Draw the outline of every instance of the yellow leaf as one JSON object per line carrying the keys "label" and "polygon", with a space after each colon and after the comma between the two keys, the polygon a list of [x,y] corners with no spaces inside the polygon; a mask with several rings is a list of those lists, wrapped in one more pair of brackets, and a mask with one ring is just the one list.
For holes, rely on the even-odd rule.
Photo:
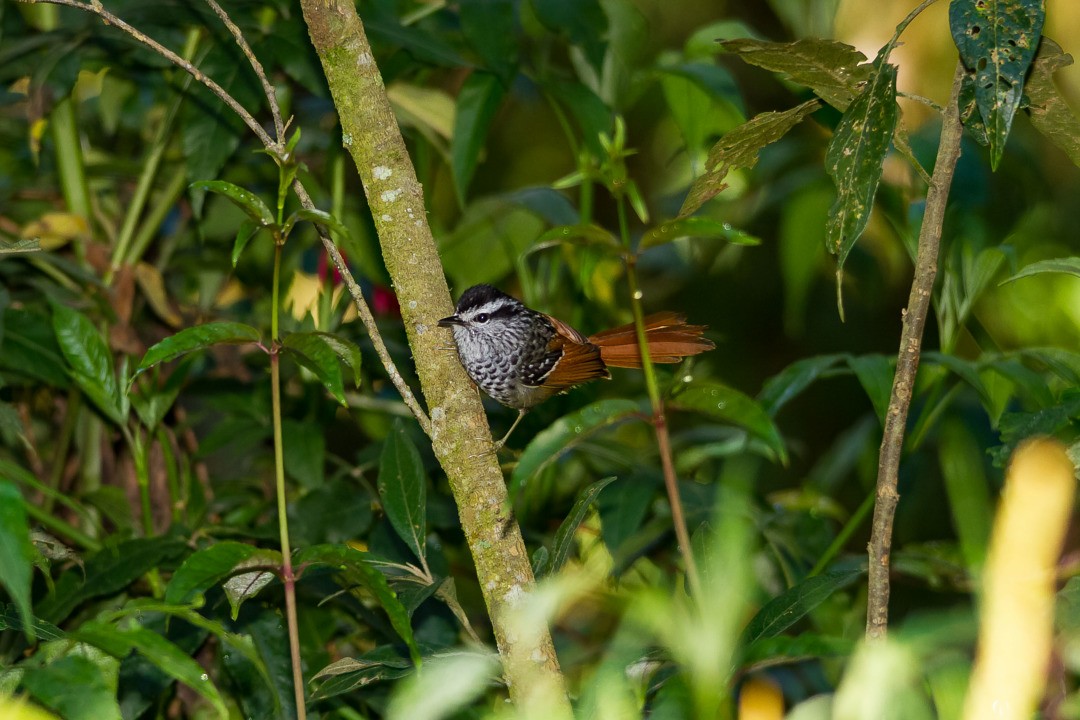
{"label": "yellow leaf", "polygon": [[425,88],[404,83],[393,83],[386,89],[389,99],[403,122],[427,127],[447,140],[452,136],[455,116],[455,103],[451,96],[440,90]]}
{"label": "yellow leaf", "polygon": [[777,683],[764,676],[752,676],[742,685],[739,697],[738,720],[782,720],[784,716],[784,703],[781,689]]}
{"label": "yellow leaf", "polygon": [[44,214],[24,227],[21,232],[21,236],[25,239],[38,239],[42,250],[48,251],[58,249],[74,239],[87,237],[89,233],[89,227],[86,219],[79,215],[71,213],[52,212]]}
{"label": "yellow leaf", "polygon": [[162,275],[155,267],[146,263],[139,263],[135,269],[135,279],[154,313],[170,327],[179,328],[183,325],[183,319],[169,300]]}
{"label": "yellow leaf", "polygon": [[32,705],[27,704],[19,700],[0,695],[0,716],[8,720],[58,720],[56,716],[44,710]]}

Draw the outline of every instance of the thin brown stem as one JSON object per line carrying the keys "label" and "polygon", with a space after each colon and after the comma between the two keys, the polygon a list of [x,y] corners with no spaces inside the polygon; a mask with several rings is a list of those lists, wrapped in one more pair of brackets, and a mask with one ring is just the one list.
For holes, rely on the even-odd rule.
{"label": "thin brown stem", "polygon": [[944,116],[937,157],[926,200],[926,206],[919,237],[915,271],[907,307],[903,314],[902,334],[890,401],[886,414],[879,458],[875,506],[869,550],[868,600],[866,634],[871,639],[884,637],[887,629],[890,586],[890,555],[894,518],[899,499],[897,490],[899,467],[907,419],[916,375],[920,359],[923,334],[937,272],[938,256],[947,201],[960,150],[962,129],[957,102],[965,69],[958,63],[950,98]]}
{"label": "thin brown stem", "polygon": [[[430,437],[431,433],[430,420],[406,382],[397,369],[381,336],[376,330],[375,320],[359,286],[348,270],[345,262],[328,232],[322,226],[317,226],[321,241],[328,255],[342,277],[358,311],[361,321],[368,330],[373,347],[380,359],[391,381],[414,416],[423,431]],[[302,205],[309,210],[315,207],[305,188],[296,180],[293,187]]]}
{"label": "thin brown stem", "polygon": [[278,144],[284,147],[285,139],[285,128],[276,98],[276,94],[265,73],[263,66],[254,54],[239,28],[215,0],[204,0],[218,16],[233,36],[236,42],[259,79],[271,110]]}

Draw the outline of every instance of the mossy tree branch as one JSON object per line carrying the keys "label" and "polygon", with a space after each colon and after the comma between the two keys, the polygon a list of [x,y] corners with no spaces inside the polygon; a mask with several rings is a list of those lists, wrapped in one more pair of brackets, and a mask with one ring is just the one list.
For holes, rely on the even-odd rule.
{"label": "mossy tree branch", "polygon": [[963,129],[959,115],[958,99],[964,72],[962,64],[958,63],[950,99],[945,109],[937,156],[927,195],[925,210],[919,236],[915,270],[907,307],[903,312],[902,333],[890,399],[884,422],[883,440],[880,447],[875,506],[869,548],[868,602],[866,632],[867,638],[882,638],[887,631],[890,587],[890,557],[893,526],[899,495],[897,491],[899,470],[907,419],[920,358],[923,335],[937,273],[940,244],[946,207],[954,173],[959,156]]}
{"label": "mossy tree branch", "polygon": [[312,41],[322,64],[342,126],[344,142],[360,174],[379,236],[384,260],[396,291],[421,385],[430,413],[432,447],[449,480],[488,609],[512,699],[523,709],[533,702],[556,703],[559,714],[570,716],[564,684],[548,631],[518,634],[508,627],[510,612],[534,581],[519,528],[511,516],[503,476],[496,459],[487,420],[475,388],[468,379],[453,350],[449,332],[437,328],[437,320],[453,312],[450,295],[426,215],[424,199],[354,3],[341,0],[302,0],[301,7]]}

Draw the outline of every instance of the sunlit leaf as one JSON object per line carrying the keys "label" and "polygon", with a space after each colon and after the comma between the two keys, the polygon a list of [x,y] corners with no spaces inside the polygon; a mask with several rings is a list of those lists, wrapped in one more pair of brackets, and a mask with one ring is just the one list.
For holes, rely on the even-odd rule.
{"label": "sunlit leaf", "polygon": [[1062,48],[1050,38],[1043,36],[1024,88],[1030,102],[1029,109],[1032,125],[1068,155],[1075,165],[1080,165],[1080,120],[1060,92],[1053,78],[1054,72],[1072,64],[1072,56],[1063,52]]}
{"label": "sunlit leaf", "polygon": [[737,55],[747,63],[782,74],[794,82],[808,87],[829,104],[842,111],[846,110],[860,90],[860,85],[870,79],[872,72],[865,55],[851,46],[834,40],[814,39],[804,39],[789,43],[781,43],[746,38],[720,41],[724,49]]}
{"label": "sunlit leaf", "polygon": [[385,442],[379,465],[378,490],[387,516],[395,530],[420,560],[426,558],[426,489],[427,479],[419,453],[408,434],[403,423],[399,419]]}
{"label": "sunlit leaf", "polygon": [[679,213],[679,218],[684,218],[699,209],[704,203],[724,190],[728,186],[723,181],[732,170],[742,168],[750,169],[756,164],[760,150],[766,146],[779,140],[807,116],[821,107],[817,100],[809,100],[787,111],[762,113],[727,133],[711,148],[705,167],[706,172],[696,179],[690,188]]}
{"label": "sunlit leaf", "polygon": [[1005,284],[1022,278],[1044,273],[1063,273],[1080,277],[1080,257],[1055,258],[1036,262],[1026,266],[1018,272],[1000,283]]}
{"label": "sunlit leaf", "polygon": [[610,477],[592,483],[580,492],[568,515],[561,524],[554,537],[550,559],[547,569],[547,574],[557,574],[567,560],[573,547],[574,537],[577,529],[585,517],[588,511],[602,490],[616,478]]}
{"label": "sunlit leaf", "polygon": [[1044,0],[952,0],[949,10],[951,32],[963,63],[973,74],[976,101],[986,127],[990,144],[992,169],[996,169],[1001,159],[1014,116],[1023,96],[1025,77],[1033,59],[1040,39],[1045,13]]}
{"label": "sunlit leaf", "polygon": [[611,399],[596,402],[579,411],[563,417],[536,435],[523,451],[512,473],[510,484],[513,489],[520,488],[545,467],[557,461],[567,452],[600,430],[640,414],[641,408],[637,402],[623,399]]}
{"label": "sunlit leaf", "polygon": [[185,354],[219,344],[235,344],[258,343],[261,339],[260,333],[254,327],[234,322],[213,322],[184,329],[151,347],[144,356],[135,372],[135,376],[160,363],[170,361]]}
{"label": "sunlit leaf", "polygon": [[428,658],[425,663],[424,672],[412,675],[408,680],[396,685],[387,709],[387,716],[415,720],[435,720],[453,716],[457,710],[464,710],[475,700],[481,696],[485,689],[499,674],[500,666],[496,654],[472,651],[456,651]]}
{"label": "sunlit leaf", "polygon": [[746,430],[751,434],[764,442],[782,464],[786,465],[788,460],[787,449],[779,431],[763,407],[750,397],[721,383],[710,381],[695,381],[683,387],[671,401],[672,408],[699,412],[719,421],[733,424]]}

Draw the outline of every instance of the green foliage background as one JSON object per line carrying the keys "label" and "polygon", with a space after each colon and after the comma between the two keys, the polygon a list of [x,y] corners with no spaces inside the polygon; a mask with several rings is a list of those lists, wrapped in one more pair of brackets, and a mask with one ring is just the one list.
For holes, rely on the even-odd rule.
{"label": "green foliage background", "polygon": [[[949,205],[933,314],[908,431],[894,544],[893,650],[854,651],[865,621],[864,553],[880,442],[925,186],[895,148],[886,159],[874,211],[844,264],[845,323],[837,318],[834,258],[826,252],[828,216],[837,194],[826,168],[828,141],[852,95],[828,95],[785,135],[718,177],[729,186],[687,218],[679,218],[694,180],[716,171],[715,144],[761,112],[791,110],[816,94],[749,59],[749,40],[791,41],[829,33],[836,3],[735,3],[515,0],[440,4],[376,0],[359,8],[428,199],[427,210],[453,290],[489,281],[588,333],[630,320],[621,233],[633,239],[647,310],[674,309],[707,326],[719,349],[662,373],[684,505],[709,599],[701,616],[687,600],[640,376],[626,371],[548,402],[527,416],[504,457],[514,510],[547,595],[558,653],[582,717],[734,717],[747,687],[810,717],[844,717],[860,673],[887,669],[873,693],[883,717],[956,717],[975,639],[975,587],[1008,452],[1030,434],[1055,434],[1072,443],[1080,407],[1080,304],[1075,226],[1080,223],[1075,116],[1057,117],[1058,146],[1029,121],[1059,98],[1047,70],[1064,59],[1044,41],[1042,85],[1030,86],[1003,149],[966,138]],[[275,510],[269,360],[274,242],[251,227],[233,185],[260,197],[273,221],[280,169],[215,98],[157,56],[87,14],[48,5],[0,4],[0,585],[0,693],[24,695],[65,718],[294,717]],[[284,456],[309,712],[322,718],[488,716],[503,713],[484,609],[451,497],[428,446],[377,360],[309,223],[297,223],[283,248]],[[284,2],[242,2],[226,8],[267,70],[296,137],[296,167],[365,291],[400,370],[413,382],[405,336],[360,186],[349,167],[326,84],[296,5]],[[217,18],[200,3],[109,1],[108,9],[197,64],[263,121],[268,115],[257,79]],[[1059,696],[1046,700],[1063,717],[1080,717],[1074,547],[1062,565]],[[939,122],[906,125],[914,158],[932,166]],[[496,435],[512,422],[513,412],[491,405]],[[952,58],[931,72],[950,77]],[[1054,38],[1074,51],[1080,37]]]}

